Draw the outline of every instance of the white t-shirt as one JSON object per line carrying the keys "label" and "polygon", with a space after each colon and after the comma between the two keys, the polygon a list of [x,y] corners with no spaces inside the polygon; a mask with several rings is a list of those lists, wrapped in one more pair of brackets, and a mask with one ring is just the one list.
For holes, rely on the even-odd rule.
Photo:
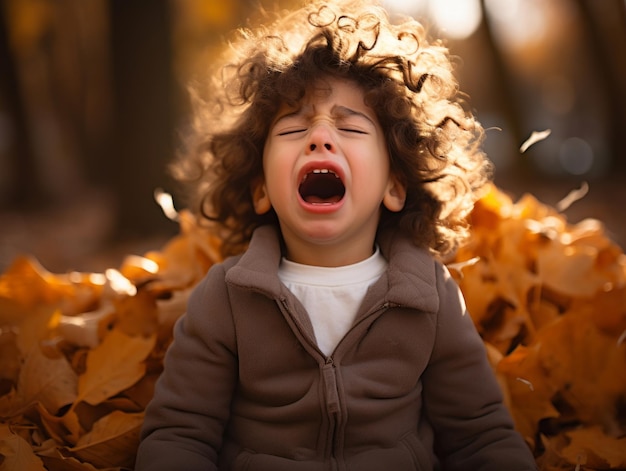
{"label": "white t-shirt", "polygon": [[328,356],[333,352],[339,342],[348,331],[352,325],[359,308],[368,288],[384,273],[388,263],[377,248],[374,254],[366,260],[350,265],[339,267],[322,267],[299,264],[283,258],[280,265],[278,275],[281,280],[303,305],[310,316],[318,346],[322,352]]}

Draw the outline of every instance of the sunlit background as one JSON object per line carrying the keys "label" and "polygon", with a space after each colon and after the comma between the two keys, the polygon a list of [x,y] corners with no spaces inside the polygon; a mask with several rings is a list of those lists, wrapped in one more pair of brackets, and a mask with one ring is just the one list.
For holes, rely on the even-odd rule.
{"label": "sunlit background", "polygon": [[[166,218],[154,200],[154,191],[160,188],[172,194],[177,204],[180,192],[165,170],[175,153],[189,113],[185,85],[204,68],[232,29],[258,17],[259,1],[187,0],[0,0],[0,272],[20,253],[34,254],[51,271],[100,270],[116,265],[124,254],[157,248],[177,231],[177,225]],[[626,244],[626,224],[622,215],[626,196],[623,180],[626,172],[626,0],[386,0],[385,5],[395,14],[409,14],[423,21],[433,36],[443,36],[454,55],[458,77],[469,107],[488,130],[485,149],[496,165],[496,184],[515,198],[528,191],[552,206],[571,191],[588,182],[589,193],[565,212],[572,222],[593,216],[605,222],[608,234],[624,248]],[[535,131],[551,130],[550,136],[521,153],[520,146]],[[300,3],[292,0],[260,2],[268,11]]]}

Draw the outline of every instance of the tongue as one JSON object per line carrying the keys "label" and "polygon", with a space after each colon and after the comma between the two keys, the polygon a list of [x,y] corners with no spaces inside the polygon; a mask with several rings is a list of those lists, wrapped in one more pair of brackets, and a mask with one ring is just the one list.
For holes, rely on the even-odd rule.
{"label": "tongue", "polygon": [[333,204],[339,202],[343,197],[345,190],[340,179],[333,174],[325,173],[316,173],[314,174],[309,174],[302,183],[299,190],[304,201],[311,204]]}
{"label": "tongue", "polygon": [[311,195],[304,198],[304,199],[307,203],[314,204],[331,204],[339,202],[341,199],[341,197],[337,195],[329,198],[323,198],[319,196],[315,195]]}

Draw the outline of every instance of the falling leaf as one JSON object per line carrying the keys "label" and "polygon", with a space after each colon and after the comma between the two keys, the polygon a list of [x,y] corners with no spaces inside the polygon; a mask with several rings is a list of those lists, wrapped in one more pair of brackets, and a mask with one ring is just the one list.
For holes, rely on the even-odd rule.
{"label": "falling leaf", "polygon": [[551,134],[551,129],[547,129],[543,131],[533,131],[530,136],[520,147],[520,152],[523,153],[529,148],[536,143],[545,139]]}
{"label": "falling leaf", "polygon": [[560,212],[562,212],[569,208],[572,204],[586,196],[589,190],[589,186],[587,182],[583,182],[580,188],[573,190],[564,198],[556,204],[556,209]]}
{"label": "falling leaf", "polygon": [[157,187],[154,192],[154,198],[161,208],[163,212],[167,218],[173,221],[179,221],[179,215],[174,206],[173,200],[171,194],[168,193]]}
{"label": "falling leaf", "polygon": [[455,271],[461,276],[463,276],[463,269],[466,267],[471,266],[477,263],[480,259],[480,257],[473,257],[473,258],[461,262],[451,263],[447,264],[448,269]]}

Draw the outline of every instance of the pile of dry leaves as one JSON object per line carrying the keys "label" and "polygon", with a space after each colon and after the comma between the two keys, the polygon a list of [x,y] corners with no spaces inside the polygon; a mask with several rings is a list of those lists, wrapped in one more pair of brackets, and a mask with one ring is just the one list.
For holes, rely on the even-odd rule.
{"label": "pile of dry leaves", "polygon": [[[621,249],[608,239],[600,222],[591,219],[571,226],[560,213],[527,196],[514,203],[494,186],[472,212],[472,238],[448,264],[464,292],[470,312],[485,342],[518,428],[534,451],[541,470],[597,470],[626,468],[626,258]],[[0,470],[83,470],[132,468],[144,411],[162,366],[163,355],[170,342],[173,322],[183,313],[189,292],[218,257],[220,240],[198,226],[188,212],[179,213],[181,233],[160,250],[139,256],[128,256],[121,267],[101,273],[50,274],[33,259],[19,258],[0,278]]]}

